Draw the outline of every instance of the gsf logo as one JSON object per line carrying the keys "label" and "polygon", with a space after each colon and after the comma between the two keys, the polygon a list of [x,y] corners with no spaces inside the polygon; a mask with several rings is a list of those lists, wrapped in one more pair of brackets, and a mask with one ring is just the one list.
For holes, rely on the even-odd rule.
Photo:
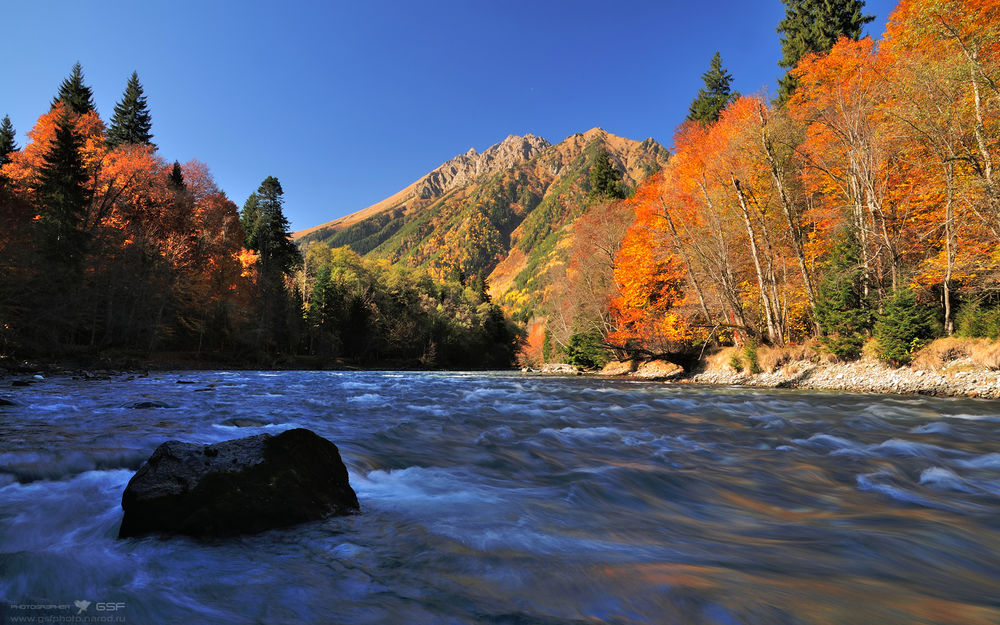
{"label": "gsf logo", "polygon": [[116,611],[124,609],[126,605],[124,602],[99,602],[95,604],[96,611]]}

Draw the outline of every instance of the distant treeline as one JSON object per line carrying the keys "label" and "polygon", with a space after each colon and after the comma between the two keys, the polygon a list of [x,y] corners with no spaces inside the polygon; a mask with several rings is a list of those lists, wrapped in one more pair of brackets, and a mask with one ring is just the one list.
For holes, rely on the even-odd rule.
{"label": "distant treeline", "polygon": [[95,110],[92,92],[78,63],[20,149],[8,116],[0,124],[0,357],[51,357],[121,353],[143,358],[161,352],[181,352],[198,357],[261,365],[287,360],[318,365],[342,364],[459,367],[504,367],[512,364],[518,345],[518,333],[486,295],[485,286],[437,279],[365,261],[353,252],[314,244],[304,257],[291,240],[280,181],[268,176],[241,210],[217,187],[204,163],[168,163],[158,153],[153,140],[151,117],[139,78],[133,73],[108,125]]}

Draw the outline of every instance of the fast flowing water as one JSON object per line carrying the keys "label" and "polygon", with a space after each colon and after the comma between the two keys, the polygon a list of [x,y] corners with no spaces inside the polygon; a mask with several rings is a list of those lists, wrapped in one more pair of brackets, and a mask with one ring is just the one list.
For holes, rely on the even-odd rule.
{"label": "fast flowing water", "polygon": [[[0,612],[8,621],[52,614],[127,623],[326,623],[461,624],[662,623],[666,624],[949,623],[968,625],[1000,623],[1000,402],[709,388],[593,379],[471,374],[348,372],[179,372],[107,381],[45,380],[24,388],[0,381],[0,395],[15,403],[0,409]],[[201,541],[185,538],[117,539],[122,489],[157,445],[168,439],[207,443],[294,427],[307,427],[339,444],[363,513],[235,539]],[[154,400],[164,407],[129,407]]]}

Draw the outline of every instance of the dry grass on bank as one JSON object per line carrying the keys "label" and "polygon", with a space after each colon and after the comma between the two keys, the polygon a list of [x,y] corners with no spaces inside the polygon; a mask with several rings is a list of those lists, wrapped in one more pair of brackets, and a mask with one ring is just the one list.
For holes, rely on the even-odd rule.
{"label": "dry grass on bank", "polygon": [[936,339],[918,352],[911,366],[916,369],[937,370],[948,368],[957,365],[965,365],[973,367],[981,367],[992,371],[1000,370],[1000,343],[984,338],[969,338],[948,337]]}

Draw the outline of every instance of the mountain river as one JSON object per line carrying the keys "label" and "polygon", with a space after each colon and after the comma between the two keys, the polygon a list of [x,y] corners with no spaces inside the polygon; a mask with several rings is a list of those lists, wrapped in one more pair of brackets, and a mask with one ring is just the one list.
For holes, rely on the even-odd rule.
{"label": "mountain river", "polygon": [[[348,624],[779,624],[1000,624],[1000,402],[671,385],[580,377],[540,377],[509,373],[303,372],[178,372],[94,381],[55,377],[21,387],[0,379],[0,396],[14,405],[0,406],[0,622]],[[156,446],[169,439],[208,443],[295,427],[307,427],[338,444],[361,504],[362,513],[234,539],[145,538],[117,540],[123,488]]]}

